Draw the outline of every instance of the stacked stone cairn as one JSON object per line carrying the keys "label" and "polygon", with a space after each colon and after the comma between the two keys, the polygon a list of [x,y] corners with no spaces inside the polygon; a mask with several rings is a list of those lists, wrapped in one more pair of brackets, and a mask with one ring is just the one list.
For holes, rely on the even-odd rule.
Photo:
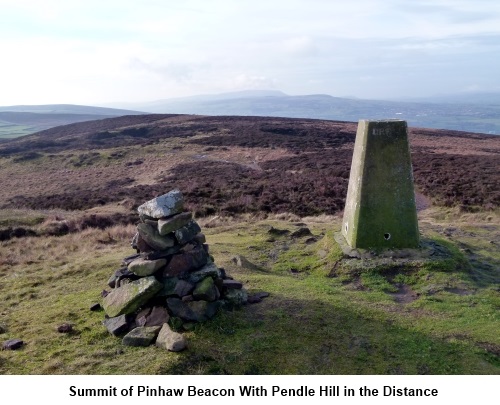
{"label": "stacked stone cairn", "polygon": [[180,190],[173,190],[165,194],[151,200],[138,207],[140,222],[131,244],[137,253],[123,259],[122,267],[115,272],[107,282],[112,291],[103,291],[103,307],[107,317],[103,322],[109,332],[116,336],[123,336],[123,344],[131,346],[147,346],[154,343],[159,347],[172,351],[181,351],[187,346],[184,335],[173,330],[184,331],[192,329],[195,324],[212,318],[220,308],[232,309],[247,303],[248,295],[241,283],[228,276],[222,268],[218,268],[209,253],[209,248],[199,226],[192,216],[191,212],[184,211],[184,202]]}

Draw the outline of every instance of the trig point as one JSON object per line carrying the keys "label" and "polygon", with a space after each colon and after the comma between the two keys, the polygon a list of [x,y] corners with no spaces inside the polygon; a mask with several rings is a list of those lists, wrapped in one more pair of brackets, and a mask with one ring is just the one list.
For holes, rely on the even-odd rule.
{"label": "trig point", "polygon": [[400,120],[360,120],[358,124],[342,227],[342,234],[351,248],[372,249],[392,249],[415,248],[419,247],[419,236],[411,161],[407,131],[407,122]]}

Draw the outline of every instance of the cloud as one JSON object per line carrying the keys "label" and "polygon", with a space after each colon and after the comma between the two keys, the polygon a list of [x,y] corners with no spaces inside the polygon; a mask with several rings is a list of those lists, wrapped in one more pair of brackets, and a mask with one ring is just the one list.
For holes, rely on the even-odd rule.
{"label": "cloud", "polygon": [[242,73],[237,75],[230,80],[228,84],[228,89],[231,90],[257,89],[274,89],[276,85],[276,79],[271,78],[263,76]]}
{"label": "cloud", "polygon": [[303,36],[301,37],[296,37],[288,39],[283,42],[283,47],[285,52],[293,56],[302,57],[308,57],[318,55],[319,50],[315,43],[310,37]]}
{"label": "cloud", "polygon": [[180,83],[186,83],[192,80],[194,70],[201,68],[199,66],[195,66],[183,63],[174,62],[152,63],[146,62],[136,57],[130,58],[129,67],[134,71],[152,73],[168,80],[173,80]]}
{"label": "cloud", "polygon": [[59,98],[60,102],[131,99],[145,100],[242,89],[277,88],[290,94],[324,93],[335,94],[351,94],[362,97],[388,93],[431,90],[435,87],[460,88],[470,83],[485,87],[495,85],[500,67],[500,3],[488,0],[349,0],[289,0],[286,4],[267,0],[214,0],[209,2],[198,0],[146,0],[139,2],[111,0],[47,0],[41,3],[25,0],[0,0],[0,47],[2,51],[0,103],[23,102],[28,95],[36,99]]}

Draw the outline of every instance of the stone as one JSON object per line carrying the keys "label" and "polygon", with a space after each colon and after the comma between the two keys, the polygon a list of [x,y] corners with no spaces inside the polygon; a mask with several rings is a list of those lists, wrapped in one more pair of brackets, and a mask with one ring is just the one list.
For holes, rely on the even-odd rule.
{"label": "stone", "polygon": [[[110,288],[117,288],[119,285],[121,280],[125,279],[126,278],[133,279],[137,279],[136,275],[135,275],[130,271],[129,271],[127,267],[124,267],[119,269],[109,278],[108,283],[107,283]],[[135,260],[138,258],[134,259]]]}
{"label": "stone", "polygon": [[137,253],[126,257],[122,260],[122,265],[126,267],[125,268],[127,267],[129,263],[139,257],[140,257],[140,254]]}
{"label": "stone", "polygon": [[182,212],[184,203],[182,193],[178,190],[172,190],[165,194],[146,202],[138,207],[138,213],[141,215],[156,219],[169,217]]}
{"label": "stone", "polygon": [[182,253],[191,251],[197,247],[197,244],[193,243],[191,243],[192,241],[182,246],[181,251]]}
{"label": "stone", "polygon": [[[180,351],[186,347],[185,337],[175,332],[185,330],[193,330],[197,322],[203,322],[213,317],[222,306],[233,308],[245,304],[248,300],[248,296],[242,285],[216,266],[205,237],[191,213],[183,211],[180,191],[174,191],[142,205],[139,214],[141,222],[137,226],[137,232],[134,236],[131,245],[138,252],[123,259],[121,268],[115,272],[108,282],[112,290],[103,292],[102,307],[106,314],[103,322],[109,333],[122,337],[123,345],[136,346],[148,346],[157,339],[157,346],[172,351]],[[238,261],[250,268],[256,267],[244,259]],[[101,304],[93,304],[91,310],[100,310]],[[251,299],[259,299],[259,295],[253,295]],[[170,202],[165,202],[168,196]]]}
{"label": "stone", "polygon": [[130,244],[133,249],[138,250],[139,250],[138,245],[137,245],[139,237],[139,233],[137,231],[134,235]]}
{"label": "stone", "polygon": [[152,309],[151,307],[147,307],[142,309],[136,314],[135,319],[135,326],[144,326],[144,325],[146,322],[146,318],[150,313]]}
{"label": "stone", "polygon": [[143,326],[145,327],[137,327],[132,330],[125,335],[122,340],[122,343],[127,346],[136,346],[146,347],[152,344],[155,340],[161,328],[160,326],[155,326],[149,327]]}
{"label": "stone", "polygon": [[[223,306],[223,302],[220,300],[219,300],[212,302],[208,302],[205,314],[209,319],[213,318],[216,314],[220,307],[221,308]],[[201,301],[194,301],[197,302],[203,302]]]}
{"label": "stone", "polygon": [[122,286],[131,282],[132,280],[129,278],[123,278],[117,281],[115,289],[116,288],[118,288]]}
{"label": "stone", "polygon": [[128,270],[138,276],[144,277],[145,276],[149,276],[153,274],[158,270],[166,265],[167,262],[166,259],[146,260],[142,258],[138,258],[130,263],[128,266]]}
{"label": "stone", "polygon": [[312,234],[309,228],[305,227],[302,227],[296,230],[297,231],[292,232],[290,236],[293,238],[298,238],[306,236],[312,235]]}
{"label": "stone", "polygon": [[73,327],[72,325],[67,323],[63,323],[57,327],[57,331],[60,333],[70,333],[73,331]]}
{"label": "stone", "polygon": [[22,340],[15,338],[16,339],[11,339],[4,342],[3,341],[2,348],[4,350],[16,350],[20,348],[24,345],[24,342]]}
{"label": "stone", "polygon": [[180,279],[176,277],[167,277],[169,278],[165,278],[161,281],[163,285],[163,286],[162,290],[156,295],[160,296],[165,296],[167,297],[176,295],[175,290],[177,283]]}
{"label": "stone", "polygon": [[192,212],[183,212],[173,216],[169,218],[163,219],[158,220],[158,230],[160,235],[166,235],[175,231],[185,226],[189,223],[192,218]]}
{"label": "stone", "polygon": [[[155,251],[154,250],[151,246],[147,244],[143,237],[138,232],[138,236],[136,244],[136,248],[140,254],[151,252]],[[156,229],[156,227],[153,227],[153,229]]]}
{"label": "stone", "polygon": [[157,228],[145,223],[140,223],[137,227],[140,237],[144,239],[148,246],[155,250],[161,251],[174,246],[175,242],[174,238],[168,235],[162,236],[159,234]]}
{"label": "stone", "polygon": [[225,293],[224,298],[231,308],[232,307],[239,307],[246,304],[248,299],[248,295],[246,290],[244,289],[230,289]]}
{"label": "stone", "polygon": [[174,232],[175,237],[179,244],[184,244],[192,240],[201,230],[200,226],[194,220],[190,220],[186,225],[180,228]]}
{"label": "stone", "polygon": [[247,303],[252,304],[261,302],[263,298],[265,298],[269,296],[269,293],[265,292],[259,292],[248,296],[247,301]]}
{"label": "stone", "polygon": [[195,316],[189,307],[187,303],[183,302],[180,298],[167,298],[167,306],[171,312],[172,316],[187,320],[196,320]]}
{"label": "stone", "polygon": [[249,295],[247,299],[247,303],[249,304],[253,304],[261,302],[262,300],[263,299],[256,295]]}
{"label": "stone", "polygon": [[220,267],[222,268],[219,268],[222,280],[223,279],[232,279],[234,278],[229,275],[228,275],[225,269],[225,268]]}
{"label": "stone", "polygon": [[0,334],[6,333],[7,331],[7,327],[5,325],[1,324],[0,325]]}
{"label": "stone", "polygon": [[187,342],[185,336],[177,332],[173,331],[167,323],[164,323],[159,333],[155,343],[156,346],[173,352],[178,352],[184,350],[187,346]]}
{"label": "stone", "polygon": [[98,311],[102,309],[102,305],[101,307],[100,303],[93,303],[89,308],[90,311]]}
{"label": "stone", "polygon": [[178,281],[175,286],[174,291],[174,295],[178,296],[178,297],[182,298],[191,294],[191,293],[194,289],[195,285],[185,280],[178,280]]}
{"label": "stone", "polygon": [[314,236],[307,238],[304,243],[309,245],[310,244],[316,243],[319,239],[318,237]]}
{"label": "stone", "polygon": [[258,268],[259,267],[252,263],[242,255],[236,255],[231,258],[231,261],[238,267],[240,267],[249,270],[257,270]]}
{"label": "stone", "polygon": [[194,248],[194,249],[174,255],[173,255],[163,271],[163,277],[169,277],[178,276],[198,269],[202,267],[207,263],[208,259],[208,255],[201,245]]}
{"label": "stone", "polygon": [[106,313],[110,317],[114,317],[119,315],[132,313],[144,304],[158,292],[163,288],[163,285],[156,280],[154,276],[148,276],[131,282],[113,290],[103,299],[103,307]]}
{"label": "stone", "polygon": [[118,336],[128,331],[129,327],[129,324],[127,315],[120,315],[120,316],[109,318],[104,318],[103,324],[106,328],[110,334]]}
{"label": "stone", "polygon": [[111,288],[115,288],[116,286],[116,282],[123,269],[126,270],[127,270],[126,266],[125,268],[118,269],[108,280],[107,285]]}
{"label": "stone", "polygon": [[156,260],[162,258],[168,258],[173,255],[179,252],[181,247],[179,246],[181,245],[175,245],[174,247],[168,248],[164,250],[158,251],[145,252],[141,253],[141,257],[142,257],[147,260]]}
{"label": "stone", "polygon": [[241,289],[243,285],[242,283],[231,279],[225,279],[224,281],[223,279],[222,285],[224,288],[231,289]]}
{"label": "stone", "polygon": [[159,227],[158,226],[158,220],[156,219],[151,219],[147,218],[142,221],[143,222],[149,225],[150,225],[155,228]]}
{"label": "stone", "polygon": [[219,299],[220,295],[219,291],[215,285],[214,281],[211,277],[207,277],[197,283],[192,295],[193,295],[194,300],[203,300],[211,302]]}
{"label": "stone", "polygon": [[419,236],[412,169],[406,122],[401,120],[383,120],[377,121],[359,120],[355,143],[342,226],[342,234],[351,248],[370,249],[380,250],[385,249],[418,248],[419,244]]}
{"label": "stone", "polygon": [[274,228],[272,225],[268,231],[268,232],[270,235],[279,236],[285,235],[289,233],[290,233],[290,231],[285,229],[282,229]]}
{"label": "stone", "polygon": [[206,242],[206,237],[203,233],[199,233],[193,238],[193,242],[194,241],[199,244],[205,244]]}
{"label": "stone", "polygon": [[164,323],[169,321],[170,317],[166,308],[164,307],[156,306],[151,308],[146,315],[140,316],[140,313],[136,318],[136,324],[139,326],[160,326]]}
{"label": "stone", "polygon": [[224,279],[221,277],[222,278],[217,278],[213,279],[214,283],[214,284],[219,291],[220,294],[222,294],[224,290],[223,283]]}
{"label": "stone", "polygon": [[167,298],[167,304],[173,316],[180,318],[186,321],[204,322],[214,316],[220,305],[219,301],[209,302],[203,300],[184,302],[183,300],[176,298]]}
{"label": "stone", "polygon": [[189,274],[188,281],[194,284],[196,284],[203,279],[207,277],[220,278],[221,274],[219,268],[212,262],[208,262],[205,266],[198,270],[194,271]]}

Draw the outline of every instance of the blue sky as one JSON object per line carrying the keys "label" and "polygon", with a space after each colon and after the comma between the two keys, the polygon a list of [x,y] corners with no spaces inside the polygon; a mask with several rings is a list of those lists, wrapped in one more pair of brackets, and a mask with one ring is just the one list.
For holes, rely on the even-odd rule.
{"label": "blue sky", "polygon": [[0,0],[0,105],[62,103],[101,105],[114,102],[143,102],[175,97],[254,89],[276,89],[292,95],[321,93],[333,95],[383,99],[401,97],[414,97],[470,91],[500,91],[500,2],[496,0],[266,0],[174,0],[99,0],[46,0],[42,1]]}

